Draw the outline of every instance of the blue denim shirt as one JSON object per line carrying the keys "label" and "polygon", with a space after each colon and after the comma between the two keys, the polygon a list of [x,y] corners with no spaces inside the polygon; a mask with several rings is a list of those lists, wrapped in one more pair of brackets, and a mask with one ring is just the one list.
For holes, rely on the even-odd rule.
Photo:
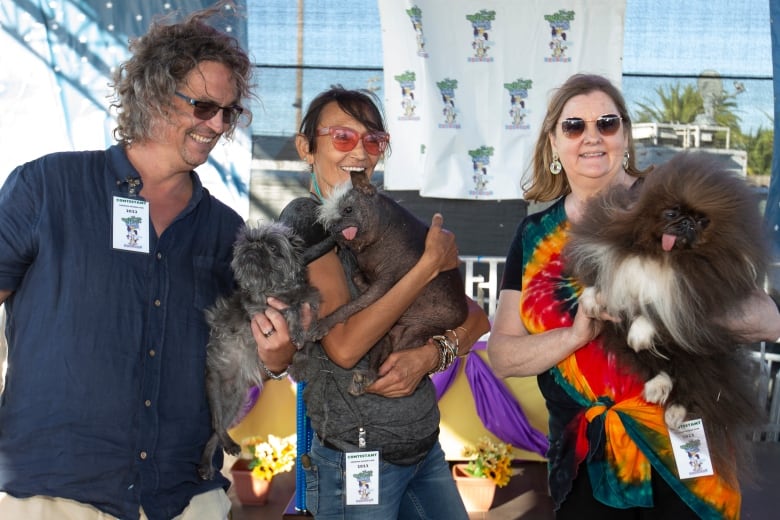
{"label": "blue denim shirt", "polygon": [[[202,312],[221,294],[228,294],[234,285],[229,264],[237,231],[243,222],[238,214],[209,195],[192,171],[193,195],[189,205],[158,238],[151,227],[149,254],[112,249],[112,196],[128,196],[129,179],[139,180],[122,147],[114,146],[105,151],[57,153],[17,167],[0,190],[0,289],[14,290],[6,302],[9,355],[6,387],[0,403],[0,489],[14,496],[49,495],[90,503],[113,516],[137,519],[140,505],[151,520],[168,519],[180,513],[193,496],[228,484],[221,474],[206,483],[199,478],[196,467],[211,429],[204,377],[208,329]],[[223,460],[220,452],[214,461],[219,468]]]}

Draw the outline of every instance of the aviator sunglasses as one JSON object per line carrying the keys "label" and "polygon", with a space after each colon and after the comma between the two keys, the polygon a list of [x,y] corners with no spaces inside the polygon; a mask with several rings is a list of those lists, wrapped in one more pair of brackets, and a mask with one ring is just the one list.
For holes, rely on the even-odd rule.
{"label": "aviator sunglasses", "polygon": [[384,152],[389,142],[390,138],[389,134],[384,132],[369,132],[362,135],[350,128],[338,126],[331,126],[317,129],[317,135],[322,136],[329,134],[333,145],[336,150],[343,152],[347,152],[352,150],[356,147],[359,140],[362,140],[364,149],[371,155],[378,155]]}
{"label": "aviator sunglasses", "polygon": [[601,116],[594,120],[586,120],[576,117],[564,119],[561,123],[561,128],[565,136],[572,139],[580,137],[583,133],[585,129],[586,123],[595,122],[596,128],[602,136],[611,136],[617,133],[620,127],[621,117],[615,114],[607,114]]}
{"label": "aviator sunglasses", "polygon": [[176,91],[174,94],[185,101],[194,108],[193,114],[197,118],[201,120],[207,121],[213,118],[219,110],[222,110],[222,120],[224,124],[234,126],[244,109],[238,105],[226,106],[220,106],[215,103],[208,101],[202,101],[191,98],[180,92]]}

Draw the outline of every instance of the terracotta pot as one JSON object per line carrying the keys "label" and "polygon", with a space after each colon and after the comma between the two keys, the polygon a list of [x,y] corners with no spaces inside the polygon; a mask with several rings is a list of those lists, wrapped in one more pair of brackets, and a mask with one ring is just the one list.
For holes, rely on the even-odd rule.
{"label": "terracotta pot", "polygon": [[268,501],[272,480],[267,480],[254,476],[248,466],[248,461],[239,458],[233,465],[230,470],[233,478],[233,484],[235,487],[236,495],[240,503],[244,505],[265,505]]}
{"label": "terracotta pot", "polygon": [[453,477],[467,511],[474,512],[487,512],[490,508],[492,504],[495,492],[496,484],[491,479],[474,477],[464,471],[468,464],[459,463],[453,465],[452,469]]}

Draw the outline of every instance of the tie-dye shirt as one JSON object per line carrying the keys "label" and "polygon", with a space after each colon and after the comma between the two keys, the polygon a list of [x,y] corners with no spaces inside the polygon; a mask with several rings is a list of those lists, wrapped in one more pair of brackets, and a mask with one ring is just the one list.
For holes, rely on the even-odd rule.
{"label": "tie-dye shirt", "polygon": [[[741,500],[739,491],[717,476],[679,480],[661,405],[649,404],[642,398],[643,382],[617,367],[614,357],[605,353],[598,338],[539,375],[538,382],[549,412],[549,479],[551,494],[557,508],[569,493],[578,468],[586,467],[593,487],[594,497],[607,505],[618,508],[652,507],[651,468],[665,480],[687,505],[703,518],[739,518]],[[525,218],[518,227],[507,257],[502,288],[522,291],[518,316],[531,334],[572,325],[582,287],[565,272],[561,254],[568,237],[568,223],[562,198],[548,208]]]}

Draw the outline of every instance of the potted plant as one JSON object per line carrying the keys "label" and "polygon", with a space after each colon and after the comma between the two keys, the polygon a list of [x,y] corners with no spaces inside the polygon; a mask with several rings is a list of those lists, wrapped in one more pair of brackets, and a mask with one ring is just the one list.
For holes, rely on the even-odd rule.
{"label": "potted plant", "polygon": [[289,471],[294,467],[296,456],[295,434],[282,438],[269,434],[267,441],[260,437],[251,437],[243,439],[241,443],[241,456],[234,464],[231,469],[237,497],[243,505],[263,505],[267,502],[273,477],[277,474]]}
{"label": "potted plant", "polygon": [[496,486],[502,487],[507,485],[511,476],[511,466],[512,446],[499,441],[495,442],[487,437],[482,437],[475,445],[464,447],[463,455],[471,459],[466,463],[458,463],[453,466],[453,477],[466,507],[467,511],[488,511],[492,503]]}

